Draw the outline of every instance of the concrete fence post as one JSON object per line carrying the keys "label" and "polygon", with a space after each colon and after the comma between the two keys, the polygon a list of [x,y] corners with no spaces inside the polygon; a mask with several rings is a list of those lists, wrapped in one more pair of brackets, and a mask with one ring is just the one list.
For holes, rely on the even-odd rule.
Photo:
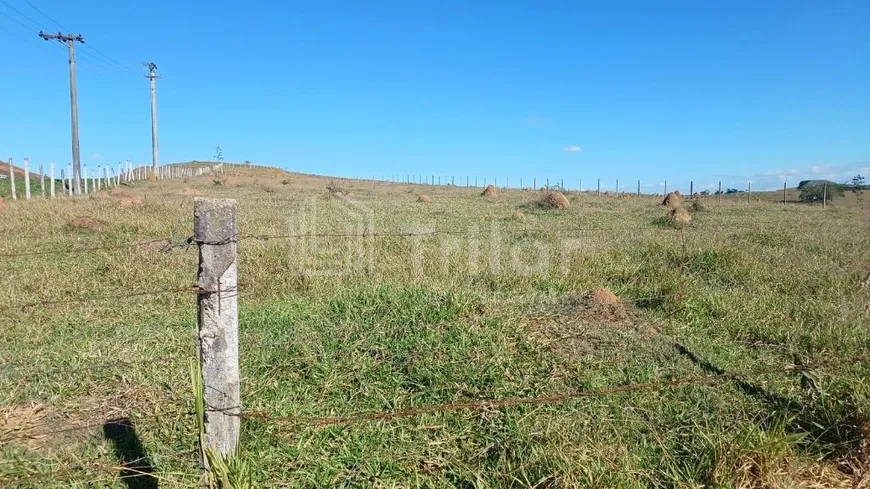
{"label": "concrete fence post", "polygon": [[8,160],[9,176],[11,188],[11,196],[13,200],[17,200],[17,196],[13,161],[12,157]]}
{"label": "concrete fence post", "polygon": [[827,186],[826,182],[823,186],[823,209],[826,208],[827,194]]}
{"label": "concrete fence post", "polygon": [[60,177],[62,184],[62,192],[60,193],[64,194],[67,193],[66,185],[67,187],[66,180],[65,172],[62,168],[60,171]]}
{"label": "concrete fence post", "polygon": [[783,204],[784,206],[787,204],[786,195],[786,191],[787,187],[786,186],[786,182],[784,182],[783,185]]}
{"label": "concrete fence post", "polygon": [[749,181],[748,184],[747,193],[748,191],[748,199],[747,201],[750,205],[751,203],[751,181]]}
{"label": "concrete fence post", "polygon": [[[198,354],[203,381],[205,407],[205,445],[200,452],[211,450],[224,457],[234,454],[238,445],[241,413],[239,354],[236,224],[237,202],[231,199],[216,199],[194,198],[194,240],[199,246],[198,299]],[[203,460],[203,466],[208,470],[207,461]]]}
{"label": "concrete fence post", "polygon": [[600,196],[600,179],[601,178],[597,179],[597,186],[596,195]]}
{"label": "concrete fence post", "polygon": [[39,164],[40,183],[40,187],[41,195],[44,199],[45,195],[45,181],[44,168],[43,164]]}
{"label": "concrete fence post", "polygon": [[84,194],[88,194],[89,192],[88,181],[89,180],[88,175],[87,165],[83,165],[82,168],[82,174],[81,178],[83,182],[83,188]]}
{"label": "concrete fence post", "polygon": [[50,186],[50,197],[55,199],[55,167],[53,162],[50,162],[49,166]]}
{"label": "concrete fence post", "polygon": [[24,158],[23,162],[24,178],[25,200],[29,200],[31,197],[30,181],[29,162],[29,158]]}
{"label": "concrete fence post", "polygon": [[68,180],[67,185],[67,190],[68,190],[67,194],[71,196],[74,194],[74,190],[73,177],[74,179],[73,169],[72,165],[68,165],[67,170],[67,176]]}

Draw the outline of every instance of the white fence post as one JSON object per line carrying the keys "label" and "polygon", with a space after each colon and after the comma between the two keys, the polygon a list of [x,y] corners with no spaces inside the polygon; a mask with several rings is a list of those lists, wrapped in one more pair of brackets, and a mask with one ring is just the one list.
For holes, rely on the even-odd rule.
{"label": "white fence post", "polygon": [[88,174],[87,165],[83,165],[82,168],[82,172],[83,190],[84,194],[88,194],[89,192],[88,181]]}
{"label": "white fence post", "polygon": [[16,186],[15,181],[14,167],[12,158],[8,159],[9,175],[11,187],[11,196],[13,200],[17,200]]}
{"label": "white fence post", "polygon": [[[240,387],[237,283],[236,222],[237,201],[230,199],[216,199],[194,198],[194,241],[199,245],[198,302],[198,353],[203,381],[205,412],[205,446],[201,448],[201,454],[210,449],[224,457],[234,455],[238,446],[241,408]],[[209,471],[207,460],[203,460],[203,466]]]}
{"label": "white fence post", "polygon": [[41,196],[45,198],[45,179],[43,163],[39,165],[40,180],[40,184]]}
{"label": "white fence post", "polygon": [[30,181],[29,162],[29,158],[24,158],[23,162],[24,176],[25,200],[30,200],[31,196]]}
{"label": "white fence post", "polygon": [[67,185],[67,194],[71,196],[72,194],[73,196],[73,173],[72,166],[68,164],[67,172],[67,176],[68,180]]}

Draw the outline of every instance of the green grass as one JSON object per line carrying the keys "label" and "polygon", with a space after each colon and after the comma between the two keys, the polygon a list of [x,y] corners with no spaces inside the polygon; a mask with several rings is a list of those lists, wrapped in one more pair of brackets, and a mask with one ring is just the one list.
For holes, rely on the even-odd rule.
{"label": "green grass", "polygon": [[[478,189],[335,181],[370,212],[372,238],[242,240],[239,245],[242,394],[244,409],[284,417],[346,416],[459,402],[552,395],[729,372],[741,382],[684,386],[572,400],[564,403],[453,411],[323,428],[308,422],[243,420],[241,451],[257,487],[777,487],[850,485],[866,468],[860,455],[870,409],[867,360],[870,290],[858,285],[866,272],[870,219],[849,197],[828,207],[778,203],[765,193],[754,202],[707,199],[707,207],[682,234],[659,219],[666,213],[657,200],[570,194],[572,208],[558,212],[537,208],[537,192],[502,191],[497,199],[480,198]],[[101,433],[103,421],[129,417],[161,487],[198,485],[197,430],[187,362],[196,355],[194,295],[169,294],[2,311],[0,330],[0,422],[0,487],[121,487],[119,449]],[[314,214],[317,233],[362,233],[358,208],[325,191],[331,180],[259,170],[239,170],[235,181],[217,187],[210,176],[127,187],[144,205],[121,208],[114,199],[86,198],[8,202],[0,214],[0,254],[108,245],[168,236],[188,237],[192,228],[192,197],[181,195],[182,187],[239,199],[239,232],[248,235],[284,235],[311,232]],[[2,258],[5,279],[0,307],[30,302],[184,287],[196,282],[196,250],[158,251],[132,248],[85,253]],[[602,285],[620,295],[629,311],[626,318],[611,321],[575,297]],[[36,434],[89,424],[93,427],[23,441],[2,426]],[[106,231],[81,230],[69,224],[79,216],[106,222]],[[810,372],[755,375],[755,371],[811,364]],[[378,235],[433,230],[463,233],[412,237]],[[311,270],[341,269],[342,275],[311,275]],[[421,190],[434,199],[429,205],[415,202]],[[524,223],[509,218],[519,207],[527,214]]]}

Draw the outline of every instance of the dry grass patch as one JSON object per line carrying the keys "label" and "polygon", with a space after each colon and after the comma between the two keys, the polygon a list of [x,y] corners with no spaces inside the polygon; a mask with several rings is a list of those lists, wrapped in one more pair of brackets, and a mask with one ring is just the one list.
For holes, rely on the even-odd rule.
{"label": "dry grass patch", "polygon": [[118,201],[119,207],[124,208],[139,207],[143,205],[143,201],[139,199],[133,198],[123,198]]}
{"label": "dry grass patch", "polygon": [[36,403],[0,407],[0,445],[12,442],[18,442],[25,445],[31,445],[45,438],[45,420],[50,411],[44,405]]}
{"label": "dry grass patch", "polygon": [[132,195],[124,191],[119,187],[115,187],[108,191],[109,196],[121,199],[130,199],[134,198]]}
{"label": "dry grass patch", "polygon": [[81,230],[85,230],[95,232],[102,232],[106,230],[107,224],[101,221],[88,217],[77,217],[70,222],[70,226],[75,229]]}

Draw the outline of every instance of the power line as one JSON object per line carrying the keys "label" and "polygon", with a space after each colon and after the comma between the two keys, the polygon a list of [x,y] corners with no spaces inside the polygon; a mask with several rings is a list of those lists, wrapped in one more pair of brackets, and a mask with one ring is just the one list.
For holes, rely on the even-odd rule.
{"label": "power line", "polygon": [[[89,50],[88,54],[94,59],[82,58],[96,65],[108,69],[113,69],[119,71],[124,71],[131,74],[138,75],[140,74],[131,68],[122,64],[103,53],[95,47],[89,44],[83,44],[84,48]],[[46,30],[42,24],[10,4],[5,0],[0,0],[0,2],[17,13],[37,27],[35,29],[26,25],[5,13],[5,15],[23,27],[32,32],[36,32],[40,30]],[[27,4],[37,12],[65,31],[70,31],[51,16],[39,8],[28,0],[24,0]],[[95,55],[100,56],[107,61],[102,60]]]}
{"label": "power line", "polygon": [[28,0],[24,0],[29,6],[48,19],[63,30],[66,31],[70,31],[66,27],[61,24],[52,17],[40,9],[35,5]]}
{"label": "power line", "polygon": [[38,27],[36,29],[24,25],[24,24],[5,13],[4,14],[29,30],[35,32],[42,29],[42,25],[15,7],[4,0],[0,0],[0,3],[4,4],[7,8],[12,10]]}

